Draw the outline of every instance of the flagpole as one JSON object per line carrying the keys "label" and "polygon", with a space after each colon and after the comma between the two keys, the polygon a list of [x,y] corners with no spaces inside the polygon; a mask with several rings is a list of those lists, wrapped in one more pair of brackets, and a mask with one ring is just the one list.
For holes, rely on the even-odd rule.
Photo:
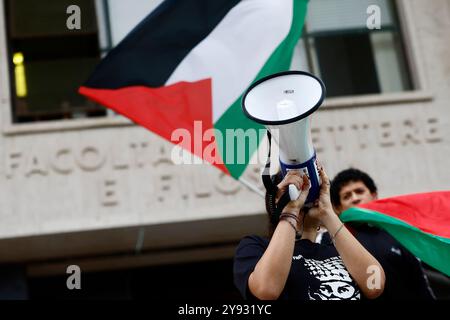
{"label": "flagpole", "polygon": [[253,184],[251,183],[247,180],[241,177],[238,180],[247,187],[247,188],[261,196],[263,198],[265,198],[265,193],[259,189]]}

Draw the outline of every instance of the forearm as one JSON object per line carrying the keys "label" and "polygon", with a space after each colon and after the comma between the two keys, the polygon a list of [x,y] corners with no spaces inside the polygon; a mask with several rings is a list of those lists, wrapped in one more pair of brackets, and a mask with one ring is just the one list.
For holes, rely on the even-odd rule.
{"label": "forearm", "polygon": [[[348,271],[364,295],[368,298],[376,298],[384,291],[385,276],[383,268],[379,263],[359,242],[345,227],[339,230],[342,224],[338,217],[333,213],[329,212],[324,219],[325,226],[332,237],[339,231],[334,240],[335,246],[345,265]],[[368,282],[369,277],[372,276],[372,270],[379,271],[380,281],[380,286],[375,288],[369,287]]]}
{"label": "forearm", "polygon": [[278,224],[271,239],[268,247],[256,266],[249,278],[249,288],[255,296],[261,299],[277,299],[283,290],[290,271],[295,242],[295,232],[291,225],[286,220],[281,220]]}

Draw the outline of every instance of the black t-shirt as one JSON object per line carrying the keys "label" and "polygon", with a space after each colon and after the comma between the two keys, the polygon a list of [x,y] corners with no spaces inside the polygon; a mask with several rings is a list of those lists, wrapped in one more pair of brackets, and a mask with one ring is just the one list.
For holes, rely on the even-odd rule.
{"label": "black t-shirt", "polygon": [[[299,300],[358,300],[362,297],[359,289],[349,274],[335,248],[331,245],[314,243],[308,240],[296,240],[290,272],[284,289],[279,298],[280,299]],[[236,250],[234,261],[234,282],[243,297],[250,300],[255,299],[248,287],[248,280],[256,265],[264,253],[269,243],[269,239],[256,236],[248,236],[242,239]]]}
{"label": "black t-shirt", "polygon": [[[419,260],[384,230],[364,224],[346,224],[360,243],[376,258],[383,268],[386,276],[385,287],[381,296],[376,299],[382,300],[402,300],[421,299],[430,300],[434,299],[434,295],[431,290]],[[329,235],[325,234],[322,239],[322,244],[331,243]]]}

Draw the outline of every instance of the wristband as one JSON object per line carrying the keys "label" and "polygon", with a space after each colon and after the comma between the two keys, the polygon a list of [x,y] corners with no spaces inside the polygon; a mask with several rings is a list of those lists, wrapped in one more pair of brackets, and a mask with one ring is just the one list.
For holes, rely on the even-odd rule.
{"label": "wristband", "polygon": [[335,233],[334,236],[331,237],[331,239],[334,245],[335,245],[335,239],[340,230],[344,227],[344,223],[341,224],[341,225]]}
{"label": "wristband", "polygon": [[284,217],[290,217],[296,220],[298,224],[300,221],[300,220],[298,216],[294,214],[290,213],[283,213],[280,215],[280,219]]}
{"label": "wristband", "polygon": [[298,232],[298,231],[295,225],[289,220],[288,219],[287,217],[282,217],[284,218],[280,218],[280,221],[285,221],[289,223],[292,227],[297,234]]}

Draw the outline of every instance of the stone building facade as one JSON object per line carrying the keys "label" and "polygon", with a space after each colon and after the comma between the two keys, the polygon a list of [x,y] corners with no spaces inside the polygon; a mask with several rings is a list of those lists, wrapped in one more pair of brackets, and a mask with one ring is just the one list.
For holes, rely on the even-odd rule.
{"label": "stone building facade", "polygon": [[[0,263],[24,265],[27,276],[36,277],[65,274],[67,265],[75,264],[87,272],[232,258],[235,246],[241,237],[250,233],[265,233],[266,227],[264,203],[260,195],[208,165],[174,165],[171,160],[172,144],[119,116],[21,123],[14,123],[8,42],[5,18],[6,10],[3,2],[0,9]],[[398,92],[328,98],[313,118],[313,141],[318,154],[330,176],[349,166],[361,168],[371,174],[377,182],[381,197],[409,193],[450,189],[450,125],[450,2],[446,0],[397,0],[397,7],[413,90]],[[246,179],[262,190],[259,165],[254,165],[245,174]]]}

